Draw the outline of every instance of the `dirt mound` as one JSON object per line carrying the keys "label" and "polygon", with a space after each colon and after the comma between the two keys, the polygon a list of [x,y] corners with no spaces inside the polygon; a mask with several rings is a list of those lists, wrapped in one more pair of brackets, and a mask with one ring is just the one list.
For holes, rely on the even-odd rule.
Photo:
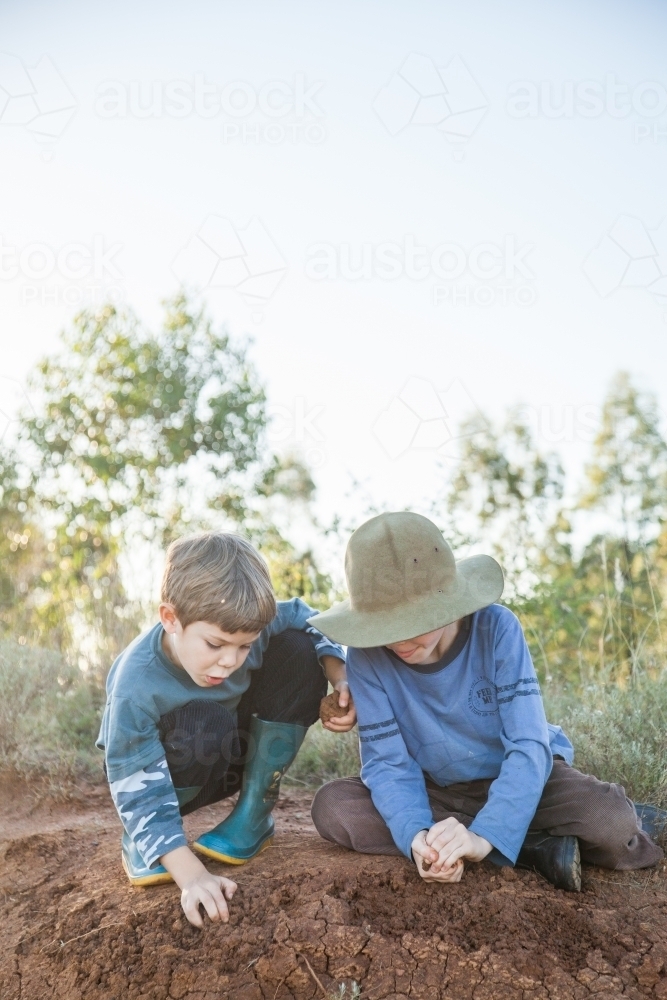
{"label": "dirt mound", "polygon": [[[276,845],[245,868],[210,867],[239,881],[230,923],[195,930],[183,919],[174,885],[138,891],[126,883],[120,869],[117,821],[107,812],[108,824],[97,825],[26,836],[5,843],[1,861],[2,897],[0,996],[4,1000],[223,1000],[311,1000],[357,982],[368,1000],[408,997],[429,1000],[558,1000],[667,998],[667,881],[664,870],[620,875],[587,868],[583,893],[575,895],[556,890],[532,873],[499,870],[488,864],[469,866],[459,885],[425,885],[408,861],[353,855],[320,841],[309,829],[306,797],[296,795],[281,804]],[[221,817],[228,806],[188,818],[190,836]]]}

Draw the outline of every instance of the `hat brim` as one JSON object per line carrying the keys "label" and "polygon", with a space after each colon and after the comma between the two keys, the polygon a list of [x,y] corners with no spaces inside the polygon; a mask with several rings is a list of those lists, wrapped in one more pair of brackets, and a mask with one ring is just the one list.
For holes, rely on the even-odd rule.
{"label": "hat brim", "polygon": [[308,623],[334,641],[357,648],[369,648],[404,641],[438,629],[496,602],[502,594],[504,583],[502,569],[496,560],[487,555],[478,555],[456,562],[457,576],[455,586],[447,592],[432,592],[390,609],[363,611],[353,609],[348,599],[309,619]]}

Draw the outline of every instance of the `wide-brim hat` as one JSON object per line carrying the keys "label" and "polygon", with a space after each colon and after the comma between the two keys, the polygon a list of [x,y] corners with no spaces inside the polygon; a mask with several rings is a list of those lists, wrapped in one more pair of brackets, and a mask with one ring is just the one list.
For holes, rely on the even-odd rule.
{"label": "wide-brim hat", "polygon": [[502,569],[496,560],[487,555],[478,555],[457,561],[438,527],[425,516],[408,512],[381,514],[364,523],[352,534],[346,550],[345,567],[349,598],[308,621],[331,640],[359,648],[373,647],[404,641],[435,630],[496,602],[502,594],[504,583]]}

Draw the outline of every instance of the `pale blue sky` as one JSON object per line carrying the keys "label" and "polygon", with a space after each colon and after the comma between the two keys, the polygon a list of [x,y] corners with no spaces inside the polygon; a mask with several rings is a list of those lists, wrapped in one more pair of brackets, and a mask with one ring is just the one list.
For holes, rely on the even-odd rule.
{"label": "pale blue sky", "polygon": [[[150,322],[159,315],[158,302],[179,286],[174,264],[209,217],[227,220],[208,227],[242,244],[229,273],[255,269],[265,301],[250,303],[233,287],[204,291],[210,310],[236,334],[254,337],[253,357],[269,389],[278,447],[299,449],[314,463],[325,511],[344,510],[351,473],[381,505],[417,505],[434,489],[447,403],[456,416],[470,400],[494,417],[518,402],[529,406],[545,445],[565,431],[558,446],[573,470],[581,464],[598,404],[613,372],[625,367],[664,401],[667,370],[667,301],[644,287],[621,287],[625,244],[641,262],[630,275],[645,286],[667,269],[667,231],[647,236],[666,216],[667,119],[666,8],[650,2],[358,2],[96,2],[5,2],[0,13],[1,50],[20,60],[45,111],[67,108],[69,99],[39,59],[48,55],[77,106],[67,126],[52,118],[53,141],[37,143],[20,98],[17,62],[5,62],[5,84],[18,92],[0,113],[0,232],[5,250],[0,281],[3,392],[48,350],[80,302],[101,297],[105,282]],[[418,56],[402,73],[413,81],[443,67],[452,113],[482,103],[486,112],[466,140],[453,145],[434,124],[402,124],[399,94],[411,93],[395,76],[412,52]],[[212,90],[205,103],[268,98],[274,108],[304,85],[314,96],[282,118],[263,112],[174,115],[169,87],[193,86],[197,74]],[[54,254],[77,243],[90,251],[96,242],[112,255],[106,276],[71,277],[56,265],[43,279],[30,276],[49,260],[20,252],[41,243]],[[129,101],[141,83],[145,102],[154,84],[166,103],[160,116],[103,116],[98,101],[110,86]],[[420,280],[406,276],[405,248],[411,243],[433,250],[450,244],[439,260],[445,270],[462,261],[462,273],[451,279],[430,269]],[[256,217],[279,254],[252,257],[243,230]],[[518,118],[507,102],[518,84],[537,97],[533,115]],[[307,263],[322,243],[336,265],[322,281],[310,278]],[[366,244],[371,257],[367,276],[351,280],[344,275],[346,257],[359,262]],[[389,243],[402,276],[387,279],[374,254]],[[560,118],[548,115],[563,86],[574,88],[575,99]],[[462,63],[474,81],[456,93],[449,74]],[[206,282],[210,249],[188,266]],[[586,85],[600,96],[596,107],[575,95]],[[509,276],[485,277],[496,256]],[[86,270],[75,248],[63,267]],[[583,263],[611,230],[609,239],[584,273]],[[285,269],[276,291],[263,271]],[[419,433],[408,403],[430,422]],[[376,96],[390,83],[390,93],[375,112]],[[521,261],[512,272],[511,247]]]}

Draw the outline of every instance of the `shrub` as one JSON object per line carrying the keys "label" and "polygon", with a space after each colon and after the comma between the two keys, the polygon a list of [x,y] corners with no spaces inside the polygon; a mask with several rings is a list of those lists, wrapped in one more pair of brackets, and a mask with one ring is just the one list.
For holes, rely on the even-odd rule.
{"label": "shrub", "polygon": [[296,759],[286,775],[287,781],[293,781],[299,784],[315,788],[328,781],[338,777],[357,776],[360,768],[358,746],[358,734],[356,728],[350,732],[342,734],[336,734],[324,729],[319,720],[309,731]]}
{"label": "shrub", "polygon": [[66,662],[59,654],[10,642],[0,642],[0,770],[46,779],[52,791],[61,789],[64,783],[101,774],[100,757],[94,747],[100,720],[103,692],[76,667]]}
{"label": "shrub", "polygon": [[633,800],[667,807],[667,671],[654,680],[644,674],[624,688],[614,685],[585,687],[580,694],[553,686],[547,689],[545,699],[549,720],[562,726],[574,745],[576,767],[603,780],[622,783]]}

